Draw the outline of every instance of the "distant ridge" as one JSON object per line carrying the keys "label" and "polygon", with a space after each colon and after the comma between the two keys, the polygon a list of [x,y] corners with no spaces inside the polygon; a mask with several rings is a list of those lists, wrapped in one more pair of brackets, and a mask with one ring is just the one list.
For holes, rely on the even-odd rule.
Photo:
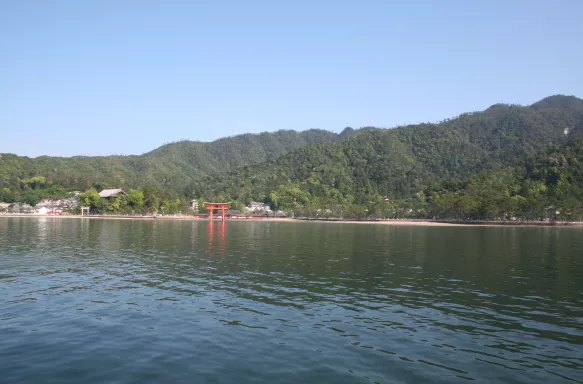
{"label": "distant ridge", "polygon": [[[422,124],[405,126],[387,130],[373,127],[354,129],[347,127],[340,134],[314,128],[300,132],[290,130],[238,135],[219,139],[212,142],[181,141],[164,145],[142,155],[122,156],[78,156],[67,158],[45,156],[30,158],[4,153],[0,159],[0,187],[14,185],[18,180],[35,176],[42,176],[67,187],[82,189],[95,183],[105,183],[114,187],[139,187],[147,184],[173,191],[185,196],[196,194],[210,182],[207,177],[214,174],[223,182],[240,169],[248,169],[249,174],[237,177],[256,177],[268,171],[285,173],[288,178],[300,181],[310,177],[309,169],[318,169],[318,164],[336,162],[343,170],[350,169],[357,174],[346,174],[353,183],[353,177],[375,180],[374,184],[387,191],[398,190],[404,193],[433,180],[462,176],[485,169],[499,167],[521,158],[528,158],[547,146],[564,139],[564,129],[569,127],[569,137],[578,136],[583,129],[583,100],[572,96],[554,95],[528,106],[496,104],[483,111],[464,114],[437,124]],[[338,181],[331,185],[337,190],[342,182]],[[225,189],[213,186],[217,191]],[[336,157],[342,151],[342,157]]]}
{"label": "distant ridge", "polygon": [[[80,156],[66,157],[42,156],[32,158],[5,153],[0,160],[0,185],[13,183],[30,175],[42,175],[63,185],[83,188],[93,183],[102,182],[117,186],[137,186],[147,184],[181,191],[184,186],[192,180],[210,173],[223,172],[233,168],[258,164],[275,160],[283,154],[312,144],[338,142],[345,139],[349,136],[319,129],[312,129],[304,131],[282,130],[271,133],[243,134],[219,139],[212,142],[202,142],[185,140],[167,144],[141,155],[117,156]],[[349,137],[357,136],[360,132],[356,130]]]}
{"label": "distant ridge", "polygon": [[[583,99],[557,95],[530,106],[495,104],[483,111],[464,114],[437,124],[418,124],[387,130],[374,130],[362,133],[352,139],[340,142],[307,146],[283,155],[272,164],[260,164],[248,169],[236,169],[228,173],[204,178],[192,184],[191,189],[204,196],[217,196],[240,201],[269,199],[277,206],[293,206],[293,201],[299,201],[301,206],[312,200],[323,206],[333,204],[344,206],[373,204],[369,200],[382,196],[417,200],[422,199],[428,186],[445,182],[448,190],[463,189],[466,180],[473,175],[523,167],[537,158],[544,158],[549,151],[559,152],[567,148],[577,148],[576,144],[565,146],[583,134],[583,112],[580,108]],[[553,161],[564,166],[565,162],[562,158]]]}
{"label": "distant ridge", "polygon": [[574,110],[583,111],[583,100],[578,98],[574,96],[560,95],[555,95],[544,98],[530,106],[536,109],[555,109]]}

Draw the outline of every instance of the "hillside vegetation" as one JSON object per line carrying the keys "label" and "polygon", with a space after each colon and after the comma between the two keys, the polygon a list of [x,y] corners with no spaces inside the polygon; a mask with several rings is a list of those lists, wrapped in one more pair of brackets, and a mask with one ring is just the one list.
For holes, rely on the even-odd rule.
{"label": "hillside vegetation", "polygon": [[215,199],[244,201],[265,200],[282,209],[291,209],[299,205],[304,207],[310,202],[319,207],[356,204],[363,206],[376,202],[382,195],[394,200],[406,198],[422,193],[428,188],[444,182],[454,185],[463,181],[472,175],[488,172],[492,174],[538,161],[548,153],[556,152],[583,132],[583,99],[555,95],[529,107],[510,105],[495,105],[482,112],[465,114],[457,118],[436,124],[425,124],[368,132],[348,141],[309,146],[286,154],[274,162],[252,167],[244,167],[223,175],[211,176],[193,184],[191,188],[203,196]]}
{"label": "hillside vegetation", "polygon": [[55,183],[74,188],[83,189],[96,183],[120,186],[125,188],[136,187],[146,184],[182,193],[184,187],[192,181],[210,173],[221,172],[237,167],[271,161],[288,152],[315,143],[336,142],[344,139],[345,135],[313,129],[301,132],[283,130],[272,133],[246,134],[220,139],[210,143],[190,141],[184,141],[168,144],[140,156],[77,156],[68,158],[43,156],[35,158],[24,157],[11,154],[2,154],[0,160],[0,187],[17,185],[19,179],[25,179],[36,176],[43,176]]}
{"label": "hillside vegetation", "polygon": [[212,143],[183,142],[166,145],[141,156],[90,158],[43,158],[31,159],[8,155],[0,159],[0,182],[10,186],[17,179],[43,176],[66,187],[106,182],[116,186],[129,185],[134,188],[149,184],[186,198],[204,198],[217,201],[233,201],[238,206],[253,200],[267,202],[274,208],[311,216],[325,214],[349,217],[390,217],[517,218],[538,219],[552,216],[571,219],[580,214],[583,183],[580,166],[583,161],[583,143],[579,137],[583,132],[583,100],[570,96],[550,96],[530,106],[496,104],[481,112],[468,113],[434,124],[423,124],[387,129],[368,128],[359,130],[346,129],[340,134],[316,130],[302,132],[280,131],[272,134],[244,135],[219,140]]}

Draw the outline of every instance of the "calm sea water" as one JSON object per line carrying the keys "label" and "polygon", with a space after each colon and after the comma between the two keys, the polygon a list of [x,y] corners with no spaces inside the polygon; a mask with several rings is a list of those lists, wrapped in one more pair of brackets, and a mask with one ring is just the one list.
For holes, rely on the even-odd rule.
{"label": "calm sea water", "polygon": [[0,383],[180,383],[333,383],[506,382],[583,382],[583,230],[575,228],[409,227],[320,223],[219,222],[128,221],[42,218],[0,218]]}

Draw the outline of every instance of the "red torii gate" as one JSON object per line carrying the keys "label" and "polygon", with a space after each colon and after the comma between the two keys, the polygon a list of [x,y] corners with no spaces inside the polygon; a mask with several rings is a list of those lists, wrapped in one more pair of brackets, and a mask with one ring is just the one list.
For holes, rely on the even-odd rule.
{"label": "red torii gate", "polygon": [[228,203],[209,203],[205,202],[205,208],[210,211],[209,216],[209,221],[213,221],[213,212],[216,210],[220,210],[222,215],[222,219],[224,222],[225,218],[225,211],[229,208],[230,202]]}

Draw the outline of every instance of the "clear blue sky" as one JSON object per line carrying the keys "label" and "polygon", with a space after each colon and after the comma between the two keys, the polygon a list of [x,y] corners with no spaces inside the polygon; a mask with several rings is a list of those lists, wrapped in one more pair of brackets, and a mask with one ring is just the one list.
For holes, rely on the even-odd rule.
{"label": "clear blue sky", "polygon": [[546,96],[559,93],[583,97],[583,0],[538,1],[534,0],[353,1],[330,0],[295,1],[98,0],[0,1],[0,151],[30,156],[45,154],[67,156],[78,154],[140,154],[167,142],[185,139],[206,141],[246,132],[318,128],[339,131],[347,126],[358,127],[369,125],[385,127],[425,121],[436,121],[468,111],[481,110],[496,102],[530,104]]}

